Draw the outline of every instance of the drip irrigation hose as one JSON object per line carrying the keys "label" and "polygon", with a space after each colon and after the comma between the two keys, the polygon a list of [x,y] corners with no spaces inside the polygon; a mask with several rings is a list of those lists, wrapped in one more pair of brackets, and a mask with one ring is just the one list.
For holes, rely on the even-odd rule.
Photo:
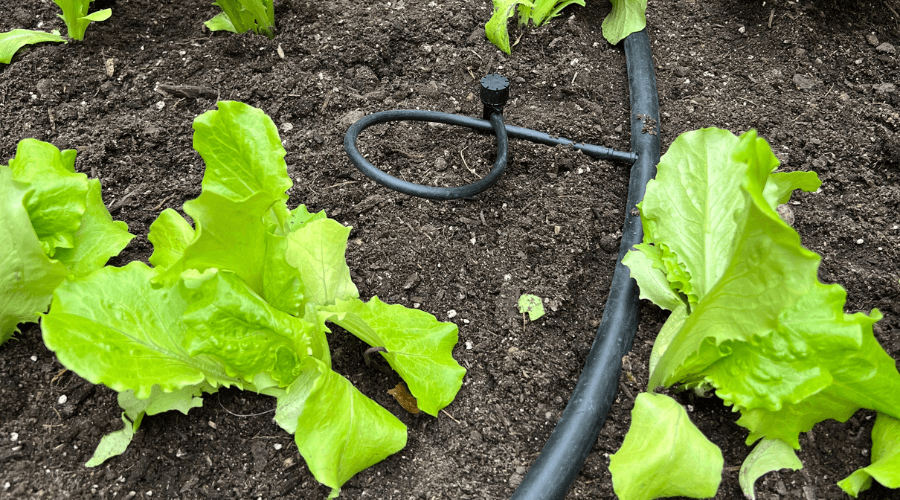
{"label": "drip irrigation hose", "polygon": [[[485,92],[485,81],[492,77],[501,78],[507,85],[503,90],[508,97],[508,80],[498,75],[488,75],[482,81],[482,100],[485,106],[484,113],[485,119],[478,119],[465,116],[432,111],[416,110],[391,110],[365,116],[350,127],[344,137],[344,148],[351,161],[358,169],[377,183],[389,188],[409,195],[436,200],[446,200],[472,197],[484,191],[497,182],[507,166],[508,156],[508,138],[523,139],[546,145],[569,145],[596,159],[618,160],[633,164],[638,157],[633,153],[617,151],[600,146],[578,143],[562,137],[553,137],[548,134],[529,129],[507,125],[503,122],[502,109],[506,97],[494,100],[490,92]],[[464,186],[450,188],[430,186],[408,182],[390,175],[368,162],[357,149],[356,144],[359,134],[369,126],[394,121],[414,121],[435,122],[466,127],[485,132],[493,132],[497,139],[497,155],[490,173],[480,180]]]}
{"label": "drip irrigation hose", "polygon": [[660,156],[658,97],[649,39],[646,30],[629,35],[624,42],[631,99],[631,145],[638,158],[631,171],[623,233],[610,292],[596,336],[581,375],[561,418],[538,457],[513,495],[512,500],[558,500],[564,497],[596,440],[617,393],[622,358],[631,348],[638,322],[638,289],[628,270],[620,261],[632,246],[641,242],[643,235],[640,218],[635,205],[643,199],[647,182],[654,176]]}
{"label": "drip irrigation hose", "polygon": [[[564,138],[555,138],[541,132],[505,125],[502,118],[502,107],[508,96],[508,80],[502,88],[493,86],[500,75],[489,75],[482,80],[482,100],[485,106],[483,120],[437,112],[413,110],[386,111],[366,116],[352,125],[345,136],[344,147],[351,161],[358,169],[381,185],[414,196],[442,200],[471,197],[483,191],[496,182],[505,169],[508,156],[508,138],[518,138],[548,145],[570,145],[595,158],[618,160],[632,164],[623,232],[610,292],[596,336],[581,375],[561,418],[538,457],[513,495],[511,500],[558,500],[564,497],[596,440],[617,393],[622,357],[630,350],[637,329],[639,296],[636,283],[621,260],[631,247],[641,242],[643,235],[637,204],[643,199],[647,183],[655,175],[660,156],[658,96],[649,39],[646,30],[629,35],[624,42],[631,100],[631,153],[621,152],[593,145],[579,144]],[[444,188],[411,183],[389,175],[365,160],[356,147],[357,138],[364,129],[376,124],[401,120],[424,121],[463,126],[482,131],[493,131],[497,138],[497,157],[490,174],[475,183],[460,187]]]}

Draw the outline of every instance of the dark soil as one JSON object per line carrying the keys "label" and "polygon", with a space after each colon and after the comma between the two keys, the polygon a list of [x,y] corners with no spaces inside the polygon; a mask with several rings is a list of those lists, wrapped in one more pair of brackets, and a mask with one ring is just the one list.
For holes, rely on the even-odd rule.
{"label": "dark soil", "polygon": [[[526,32],[508,57],[485,40],[482,26],[491,13],[489,1],[437,0],[430,2],[276,1],[277,37],[210,33],[201,24],[218,11],[208,0],[96,1],[95,8],[113,7],[113,18],[90,26],[84,42],[28,47],[7,67],[0,67],[0,159],[12,158],[18,141],[29,136],[79,151],[76,169],[101,179],[110,210],[138,236],[112,265],[149,258],[148,227],[165,207],[177,208],[199,194],[204,164],[191,147],[192,119],[215,106],[215,98],[166,95],[157,85],[193,85],[264,109],[280,128],[292,179],[291,204],[303,203],[354,227],[347,257],[362,295],[421,308],[460,325],[460,342],[454,355],[469,370],[457,400],[437,419],[409,414],[386,393],[399,379],[364,366],[361,341],[338,331],[331,340],[336,369],[409,426],[409,447],[347,482],[342,499],[507,499],[540,451],[574,387],[607,299],[624,210],[629,167],[590,159],[569,150],[512,141],[510,167],[500,183],[474,201],[430,202],[387,191],[355,171],[342,150],[343,133],[362,114],[397,108],[418,108],[481,116],[477,80],[488,72],[503,72],[514,84],[506,122],[628,151],[628,91],[623,50],[602,40],[599,27],[610,6],[601,0],[570,9],[547,26]],[[771,143],[785,170],[817,170],[824,183],[819,193],[796,195],[790,207],[805,245],[824,256],[819,277],[848,288],[847,311],[880,309],[886,317],[874,327],[878,340],[895,359],[900,359],[900,149],[900,22],[897,1],[680,0],[649,5],[649,32],[657,64],[663,149],[681,132],[714,125],[738,133],[754,128]],[[122,426],[114,392],[67,373],[43,345],[37,325],[31,325],[0,350],[0,499],[324,498],[328,493],[307,470],[290,436],[272,422],[273,399],[228,389],[206,398],[204,408],[146,418],[128,452],[93,470],[83,467],[102,435]],[[370,161],[408,179],[458,186],[485,174],[493,161],[492,138],[452,127],[402,124],[368,129],[359,143]],[[844,499],[835,482],[868,463],[873,413],[861,411],[846,423],[824,422],[801,439],[804,470],[769,474],[758,482],[759,499]],[[607,459],[623,442],[634,397],[646,385],[650,347],[666,315],[646,303],[619,399],[567,498],[614,498]],[[741,498],[737,470],[749,450],[734,415],[716,399],[693,401],[679,395],[706,436],[723,448],[727,468],[717,499]],[[52,2],[0,1],[0,31],[21,28],[65,29]],[[513,307],[522,292],[548,298],[546,317],[527,325]],[[864,499],[900,498],[896,492],[876,485]]]}

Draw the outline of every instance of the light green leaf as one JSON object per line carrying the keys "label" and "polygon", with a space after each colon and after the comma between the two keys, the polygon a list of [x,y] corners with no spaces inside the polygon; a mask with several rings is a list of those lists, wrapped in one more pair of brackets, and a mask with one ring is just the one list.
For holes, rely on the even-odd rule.
{"label": "light green leaf", "polygon": [[542,303],[541,298],[534,295],[524,294],[518,299],[518,309],[520,314],[528,314],[530,320],[533,321],[543,316],[545,312]]}
{"label": "light green leaf", "polygon": [[821,182],[815,172],[799,172],[775,173],[770,176],[766,185],[763,195],[770,207],[774,210],[780,205],[788,202],[794,190],[799,189],[809,192],[815,191],[821,186]]}
{"label": "light green leaf", "polygon": [[572,4],[576,4],[581,6],[585,6],[584,0],[537,0],[530,14],[531,18],[535,25],[540,26],[544,24],[553,18],[558,16],[564,8]]}
{"label": "light green leaf", "polygon": [[795,471],[801,469],[802,465],[795,452],[787,443],[778,439],[764,439],[758,443],[744,461],[739,472],[739,482],[745,496],[751,500],[755,500],[754,482],[760,477],[769,472],[787,468]]}
{"label": "light green leaf", "polygon": [[61,151],[51,144],[33,139],[25,139],[18,143],[15,157],[9,163],[13,178],[17,181],[27,185],[28,193],[25,198],[25,206],[45,253],[53,258],[57,248],[74,248],[74,233],[78,230],[83,215],[86,209],[86,197],[89,188],[86,175],[74,172],[75,150]]}
{"label": "light green leaf", "polygon": [[45,345],[56,353],[58,359],[66,367],[92,383],[106,385],[117,391],[133,390],[138,399],[150,398],[154,384],[165,392],[173,392],[205,381],[215,386],[243,385],[239,380],[229,377],[221,364],[206,356],[190,356],[182,345],[186,332],[182,317],[188,306],[183,285],[152,287],[150,280],[156,273],[141,262],[133,262],[122,268],[105,267],[87,276],[68,280],[56,289],[52,308],[41,323]]}
{"label": "light green leaf", "polygon": [[[205,393],[214,393],[218,389],[204,382],[199,384],[188,386],[173,392],[164,392],[158,386],[154,386],[149,397],[145,399],[138,399],[132,390],[118,392],[117,397],[118,403],[128,417],[136,422],[144,415],[154,415],[172,410],[176,410],[187,416],[190,409],[202,407],[203,401],[201,395]],[[138,426],[136,425],[134,430],[136,431]]]}
{"label": "light green leaf", "polygon": [[109,433],[102,437],[91,459],[84,465],[88,467],[95,467],[103,463],[110,458],[120,455],[125,452],[133,438],[136,430],[140,423],[141,417],[133,424],[123,412],[121,417],[124,425],[123,429]]}
{"label": "light green leaf", "polygon": [[661,394],[641,393],[635,400],[630,428],[619,451],[610,457],[610,469],[613,479],[614,491],[620,500],[649,500],[662,497],[683,496],[694,498],[714,497],[720,483],[724,461],[721,452],[717,446],[705,438],[691,421],[683,407],[670,397]]}
{"label": "light green leaf", "polygon": [[104,9],[82,17],[78,19],[85,20],[93,22],[99,22],[104,21],[110,18],[112,14],[112,9]]}
{"label": "light green leaf", "polygon": [[48,42],[66,43],[64,38],[60,36],[58,30],[51,33],[38,31],[19,29],[15,29],[8,32],[0,33],[0,63],[6,64],[10,64],[13,57],[17,51],[26,45]]}
{"label": "light green leaf", "polygon": [[[653,247],[668,251],[678,266],[665,267],[667,271],[685,268],[685,277],[666,276],[674,292],[691,286],[692,306],[684,319],[674,315],[676,324],[667,327],[663,347],[655,352],[649,387],[710,384],[724,402],[743,414],[738,423],[750,430],[748,444],[762,438],[779,439],[799,449],[798,436],[823,419],[845,420],[861,407],[900,416],[900,401],[891,395],[900,392],[900,377],[894,363],[874,339],[871,325],[881,317],[877,310],[870,315],[843,313],[847,295],[838,285],[824,285],[816,279],[820,257],[801,246],[799,235],[779,218],[773,207],[787,198],[790,187],[817,189],[818,181],[810,175],[771,175],[778,163],[767,144],[750,131],[735,141],[725,131],[704,130],[688,133],[677,139],[660,162],[657,180],[650,183],[641,208],[646,237],[641,252]],[[654,263],[651,253],[645,262]],[[767,188],[774,178],[775,188]]]}
{"label": "light green leaf", "polygon": [[276,412],[276,422],[289,432],[294,433],[297,446],[312,473],[319,482],[333,488],[329,498],[337,497],[342,485],[355,474],[405,447],[407,439],[406,428],[403,423],[376,403],[362,394],[348,381],[315,358],[305,358],[302,367],[304,372],[278,401]]}
{"label": "light green leaf", "polygon": [[207,28],[211,31],[226,31],[236,33],[238,33],[238,31],[227,14],[223,11],[204,23]]}
{"label": "light green leaf", "polygon": [[511,50],[507,28],[508,18],[514,16],[516,5],[522,5],[528,8],[534,8],[534,4],[530,1],[526,0],[493,0],[494,11],[492,16],[485,26],[485,32],[488,39],[505,53],[510,54]]}
{"label": "light green leaf", "polygon": [[[680,302],[672,311],[654,341],[648,366],[649,372],[653,373],[659,360],[671,344],[675,336],[681,329],[687,316],[686,306]],[[632,254],[640,255],[640,252],[629,252],[628,256]]]}
{"label": "light green leaf", "polygon": [[638,32],[645,28],[646,24],[645,12],[647,7],[647,0],[610,0],[612,4],[612,9],[610,13],[604,20],[601,25],[602,33],[609,43],[615,45],[632,33]]}
{"label": "light green leaf", "polygon": [[349,268],[344,258],[350,229],[331,219],[318,219],[302,224],[289,234],[285,257],[287,264],[298,270],[302,281],[304,299],[318,307],[334,304],[336,300],[356,298],[360,295],[351,279]]}
{"label": "light green leaf", "polygon": [[452,350],[458,340],[458,329],[456,325],[437,321],[434,316],[423,311],[407,308],[401,305],[387,305],[374,296],[369,302],[365,303],[358,299],[340,300],[332,306],[323,308],[322,316],[339,325],[373,347],[383,347],[388,351],[380,353],[405,381],[421,410],[434,416],[454,399],[462,384],[462,379],[466,371],[452,358]]}
{"label": "light green leaf", "polygon": [[185,284],[190,290],[190,304],[184,312],[183,320],[188,329],[183,343],[189,356],[206,355],[221,362],[228,376],[251,382],[258,373],[267,373],[282,387],[288,386],[299,375],[301,359],[313,355],[312,343],[315,336],[324,336],[324,331],[318,329],[318,323],[309,323],[274,308],[253,292],[234,274],[229,272],[211,270],[201,275],[190,277],[192,270],[186,273]]}
{"label": "light green leaf", "polygon": [[[218,110],[208,111],[195,120],[194,146],[203,158],[207,166],[202,183],[203,190],[199,198],[186,202],[183,210],[194,219],[194,238],[185,248],[171,243],[172,234],[179,234],[178,239],[186,239],[190,232],[174,219],[173,214],[160,215],[166,218],[160,225],[160,241],[168,256],[160,256],[159,264],[171,264],[160,272],[159,283],[173,284],[184,270],[226,269],[235,272],[258,294],[264,295],[263,273],[265,268],[268,234],[273,223],[279,235],[288,233],[291,215],[287,208],[285,191],[292,186],[283,157],[285,153],[273,122],[260,110],[238,102],[220,101]],[[178,261],[171,263],[172,249],[179,249],[182,254]]]}
{"label": "light green leaf", "polygon": [[98,179],[89,179],[86,200],[86,209],[82,218],[80,226],[74,235],[74,248],[59,248],[54,256],[66,265],[69,272],[78,276],[84,276],[104,266],[110,258],[119,254],[135,236],[129,234],[127,224],[121,221],[114,221],[102,200],[102,189]]}
{"label": "light green leaf", "polygon": [[50,303],[53,291],[65,279],[66,269],[64,265],[47,257],[33,228],[24,204],[27,193],[23,185],[13,180],[10,167],[0,165],[0,218],[3,222],[0,226],[0,344],[9,339],[17,329],[17,323],[37,321],[40,314],[46,311]]}
{"label": "light green leaf", "polygon": [[194,239],[196,235],[194,230],[186,220],[173,209],[165,209],[151,225],[148,239],[153,246],[153,252],[148,261],[154,266],[165,269],[173,266],[183,257],[185,250]]}
{"label": "light green leaf", "polygon": [[900,420],[883,413],[878,413],[872,433],[872,464],[855,472],[837,484],[847,493],[856,498],[860,492],[869,488],[873,478],[885,487],[895,489],[900,488]]}
{"label": "light green leaf", "polygon": [[288,198],[285,193],[292,185],[284,159],[285,152],[275,125],[263,111],[243,103],[232,101],[218,101],[218,110],[207,111],[194,120],[193,127],[195,131],[193,141],[194,148],[199,152],[206,165],[202,186],[203,192],[212,192],[234,202],[244,201],[260,193],[267,193],[270,203],[285,202]]}

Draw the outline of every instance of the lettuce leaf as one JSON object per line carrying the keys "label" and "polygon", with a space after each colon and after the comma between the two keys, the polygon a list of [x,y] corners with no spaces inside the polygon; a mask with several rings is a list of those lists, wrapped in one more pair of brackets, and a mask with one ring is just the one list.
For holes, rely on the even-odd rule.
{"label": "lettuce leaf", "polygon": [[155,385],[165,392],[172,392],[205,382],[215,386],[243,386],[241,380],[228,375],[226,366],[206,355],[190,355],[183,344],[188,330],[182,319],[189,306],[190,291],[181,283],[168,287],[153,287],[150,281],[156,273],[141,262],[133,262],[122,268],[106,267],[87,276],[68,280],[55,290],[53,307],[42,321],[43,338],[48,348],[54,351],[62,364],[92,383],[102,383],[118,391],[134,391],[136,398],[143,399],[149,398]]}
{"label": "lettuce leaf", "polygon": [[362,394],[346,379],[329,368],[319,360],[311,357],[305,359],[302,365],[303,372],[289,388],[286,394],[278,399],[275,421],[286,431],[295,435],[295,441],[310,470],[319,482],[333,488],[328,498],[337,497],[343,484],[355,474],[405,447],[407,439],[406,426],[381,406]]}
{"label": "lettuce leaf", "polygon": [[793,470],[801,469],[802,465],[795,452],[787,443],[778,439],[762,439],[745,459],[740,469],[739,476],[739,482],[744,495],[750,500],[755,500],[754,482],[760,477],[769,472],[787,468]]}
{"label": "lettuce leaf", "polygon": [[358,299],[341,300],[324,310],[323,316],[347,330],[373,347],[384,347],[387,351],[380,353],[405,381],[416,398],[419,409],[436,417],[439,411],[453,401],[462,384],[462,379],[467,371],[452,358],[452,350],[458,340],[458,327],[451,323],[439,322],[432,314],[400,305],[387,305],[376,296],[366,303]]}
{"label": "lettuce leaf", "polygon": [[612,4],[612,9],[610,13],[603,21],[601,27],[603,36],[613,45],[617,44],[631,34],[643,30],[646,25],[646,19],[645,14],[647,6],[647,0],[610,0]]}
{"label": "lettuce leaf", "polygon": [[0,63],[6,64],[10,64],[13,57],[17,51],[26,45],[48,42],[53,42],[66,43],[65,39],[55,30],[52,32],[46,32],[33,30],[15,29],[8,32],[0,33]]}
{"label": "lettuce leaf", "polygon": [[25,206],[45,253],[53,258],[57,248],[74,248],[74,234],[79,228],[81,219],[86,209],[86,196],[88,191],[87,176],[74,171],[76,150],[61,151],[51,144],[33,139],[26,139],[18,142],[16,156],[8,162],[14,179],[28,186],[28,194],[25,200]]}
{"label": "lettuce leaf", "polygon": [[837,484],[847,493],[856,499],[860,492],[869,488],[873,478],[886,487],[895,489],[900,487],[900,420],[879,412],[872,433],[872,464],[855,472]]}
{"label": "lettuce leaf", "polygon": [[649,500],[662,497],[681,496],[696,498],[714,497],[721,481],[724,460],[720,449],[706,438],[690,420],[684,408],[675,400],[662,394],[642,393],[637,396],[631,415],[631,424],[621,448],[611,456],[609,468],[613,478],[614,491],[620,500]]}
{"label": "lettuce leaf", "polygon": [[3,201],[0,205],[0,218],[5,222],[0,231],[0,285],[0,344],[11,336],[19,323],[36,321],[39,314],[46,311],[52,299],[52,292],[63,280],[66,274],[84,276],[103,266],[109,258],[119,253],[133,237],[129,234],[125,223],[113,220],[102,201],[100,182],[74,172],[75,150],[61,151],[51,144],[26,138],[18,143],[16,155],[10,162],[10,166],[0,166],[0,189]]}
{"label": "lettuce leaf", "polygon": [[11,168],[0,165],[0,218],[3,222],[0,226],[0,345],[16,332],[18,323],[37,321],[40,314],[46,311],[50,304],[53,291],[65,279],[66,267],[61,263],[51,259],[46,255],[35,232],[24,204],[27,193],[24,185],[13,180]]}

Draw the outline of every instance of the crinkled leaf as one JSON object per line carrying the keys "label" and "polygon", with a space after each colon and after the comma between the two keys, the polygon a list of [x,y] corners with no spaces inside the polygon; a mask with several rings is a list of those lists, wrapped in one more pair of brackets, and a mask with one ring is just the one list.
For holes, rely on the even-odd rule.
{"label": "crinkled leaf", "polygon": [[190,272],[186,273],[185,284],[190,290],[191,301],[183,316],[184,324],[188,327],[184,342],[187,354],[193,357],[205,355],[220,361],[229,377],[238,377],[250,383],[258,373],[266,373],[285,388],[299,375],[302,358],[313,355],[313,336],[324,336],[324,331],[317,329],[318,323],[309,323],[274,308],[253,292],[234,273],[210,270],[202,275],[190,276]]}
{"label": "crinkled leaf", "polygon": [[9,163],[14,179],[26,185],[28,192],[25,198],[25,206],[45,253],[53,258],[57,248],[72,248],[74,244],[74,234],[78,229],[83,215],[86,209],[86,197],[89,188],[86,175],[74,172],[75,150],[61,151],[52,144],[32,139],[25,139],[18,143],[15,157]]}
{"label": "crinkled leaf", "polygon": [[68,30],[68,36],[76,40],[82,40],[85,32],[87,28],[92,21],[102,21],[108,19],[111,14],[111,9],[107,9],[90,14],[88,14],[89,7],[92,0],[53,0],[61,9],[63,13],[57,16],[64,20]]}
{"label": "crinkled leaf", "polygon": [[646,21],[645,14],[647,6],[647,0],[610,0],[612,4],[612,9],[610,13],[603,21],[601,27],[604,38],[613,45],[617,44],[631,34],[642,30],[646,25]]}
{"label": "crinkled leaf", "polygon": [[193,123],[194,133],[193,146],[200,154],[206,166],[202,184],[203,191],[216,193],[231,201],[242,201],[265,192],[272,203],[287,201],[286,191],[292,186],[283,157],[285,153],[276,126],[263,111],[243,103],[232,101],[219,101],[217,110],[208,111],[196,118]]}
{"label": "crinkled leaf", "polygon": [[195,238],[195,231],[185,219],[173,209],[165,209],[151,225],[148,239],[153,246],[153,252],[148,261],[154,266],[165,269],[171,267],[183,257],[185,250]]}
{"label": "crinkled leaf", "polygon": [[462,379],[466,371],[452,356],[452,350],[458,340],[458,329],[456,325],[438,321],[432,314],[398,305],[387,305],[374,296],[368,303],[358,299],[340,300],[332,306],[324,308],[323,316],[342,327],[372,346],[384,347],[388,351],[380,353],[405,381],[418,402],[418,408],[434,417],[454,399],[462,384]]}
{"label": "crinkled leaf", "polygon": [[745,459],[740,469],[739,476],[739,482],[745,496],[751,500],[755,500],[754,482],[760,477],[769,472],[784,469],[798,470],[802,468],[802,464],[796,455],[795,451],[786,443],[778,439],[762,439]]}
{"label": "crinkled leaf", "polygon": [[630,270],[630,276],[635,279],[639,286],[640,298],[651,301],[659,307],[672,311],[679,307],[684,307],[684,302],[679,294],[671,284],[664,269],[660,247],[646,244],[639,244],[634,247],[641,251],[628,251],[622,261]]}
{"label": "crinkled leaf", "polygon": [[[680,325],[667,330],[666,339],[651,373],[649,387],[704,383],[712,384],[720,398],[743,414],[738,423],[750,429],[749,444],[763,437],[779,439],[798,449],[798,435],[826,417],[844,421],[861,406],[893,415],[900,415],[900,401],[890,395],[900,391],[900,377],[893,362],[874,339],[871,325],[881,317],[879,313],[846,315],[843,310],[847,294],[838,285],[824,285],[816,279],[820,257],[801,246],[799,235],[779,218],[773,207],[786,199],[790,188],[816,189],[819,182],[811,175],[770,174],[778,164],[767,144],[750,131],[737,139],[722,131],[703,130],[685,134],[675,141],[660,163],[657,180],[650,183],[641,208],[645,230],[645,246],[668,250],[668,258],[678,266],[663,266],[672,291],[685,290],[683,277],[672,278],[671,270],[684,269],[694,306]],[[652,253],[636,264],[656,268]],[[766,188],[773,178],[777,186]]]}
{"label": "crinkled leaf", "polygon": [[900,488],[900,420],[879,412],[872,433],[872,464],[855,472],[837,484],[847,493],[856,498],[860,492],[869,488],[873,478],[881,484],[889,488],[895,489]]}
{"label": "crinkled leaf", "polygon": [[348,381],[315,358],[306,358],[302,366],[303,372],[278,401],[275,418],[277,423],[289,432],[295,434],[295,440],[299,450],[310,470],[318,481],[332,488],[329,498],[337,497],[342,485],[355,474],[403,448],[407,442],[406,427],[395,416],[361,393]]}
{"label": "crinkled leaf", "polygon": [[133,425],[123,412],[121,419],[123,422],[123,429],[111,432],[103,436],[94,453],[90,460],[84,465],[88,467],[94,467],[100,465],[110,458],[120,455],[125,452],[128,446],[131,442],[137,428],[140,424],[140,417]]}
{"label": "crinkled leaf", "polygon": [[317,306],[328,306],[339,300],[359,297],[359,292],[351,280],[349,268],[344,258],[350,229],[331,219],[324,218],[309,221],[301,225],[289,234],[285,257],[288,264],[299,271],[302,282],[302,292],[305,300]]}
{"label": "crinkled leaf", "polygon": [[[223,12],[206,23],[207,27],[214,31],[219,30],[224,30],[241,33],[251,30],[262,33],[270,38],[274,37],[271,29],[274,25],[274,10],[272,0],[217,0],[214,4],[222,8]],[[226,19],[216,20],[223,15]]]}
{"label": "crinkled leaf", "polygon": [[53,291],[65,279],[66,269],[64,265],[47,257],[33,228],[24,204],[26,192],[23,185],[14,181],[9,167],[0,166],[0,218],[3,222],[0,226],[0,344],[8,340],[17,329],[17,323],[37,321],[40,314],[46,311],[50,303]]}
{"label": "crinkled leaf", "polygon": [[724,461],[720,449],[705,437],[690,420],[684,408],[672,398],[661,394],[641,393],[636,399],[631,415],[631,425],[620,449],[610,457],[610,470],[616,495],[622,500],[649,500],[662,497],[683,496],[694,498],[714,497],[720,483]]}
{"label": "crinkled leaf", "polygon": [[485,26],[485,32],[488,39],[505,53],[510,54],[511,50],[507,27],[508,19],[513,16],[517,5],[522,5],[528,8],[534,8],[534,4],[527,0],[493,0],[494,10],[492,16]]}
{"label": "crinkled leaf", "polygon": [[86,209],[82,218],[80,226],[74,235],[74,248],[59,248],[54,256],[66,265],[69,272],[78,276],[83,276],[104,266],[110,258],[119,254],[135,236],[129,234],[127,223],[120,221],[114,221],[102,200],[102,189],[98,179],[89,179],[86,200]]}
{"label": "crinkled leaf", "polygon": [[215,385],[243,385],[237,380],[229,377],[221,364],[204,355],[191,356],[182,345],[186,332],[182,317],[188,305],[182,284],[166,287],[152,287],[150,280],[156,273],[141,262],[133,262],[122,268],[105,267],[87,276],[68,280],[56,289],[52,308],[41,323],[45,344],[54,351],[62,364],[90,382],[104,384],[118,391],[133,390],[138,399],[149,398],[154,384],[167,393],[205,382]]}
{"label": "crinkled leaf", "polygon": [[[273,122],[260,110],[238,102],[220,101],[218,110],[208,111],[194,121],[194,146],[207,164],[200,197],[184,204],[184,211],[194,219],[195,233],[192,241],[183,249],[181,258],[176,262],[161,257],[161,261],[171,265],[161,270],[160,283],[174,283],[182,271],[190,269],[201,271],[211,268],[225,269],[235,272],[258,294],[263,295],[263,273],[266,257],[266,236],[272,223],[284,234],[291,215],[286,206],[286,190],[292,186],[283,157],[285,153]],[[171,232],[174,221],[169,221],[161,226]],[[178,229],[186,238],[187,229]]]}
{"label": "crinkled leaf", "polygon": [[6,64],[10,64],[13,57],[17,51],[26,45],[48,42],[53,42],[66,43],[64,38],[56,31],[51,33],[39,31],[19,29],[15,29],[8,32],[0,33],[0,63]]}

